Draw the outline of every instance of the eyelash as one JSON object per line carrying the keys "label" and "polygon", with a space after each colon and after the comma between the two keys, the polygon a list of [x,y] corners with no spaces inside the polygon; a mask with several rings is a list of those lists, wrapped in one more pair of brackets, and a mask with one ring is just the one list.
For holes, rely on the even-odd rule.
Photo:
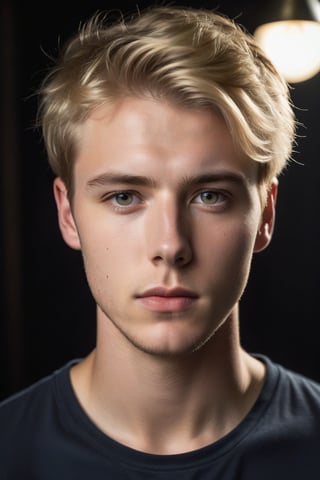
{"label": "eyelash", "polygon": [[[124,190],[120,190],[122,191],[113,192],[102,198],[103,202],[109,202],[111,203],[113,208],[118,211],[125,211],[142,203],[141,197],[136,193],[138,192]],[[125,195],[135,197],[136,201],[127,205],[123,205],[119,204],[116,203],[117,199],[120,195]]]}
{"label": "eyelash", "polygon": [[[198,203],[207,207],[214,207],[221,206],[227,202],[228,198],[227,194],[225,192],[217,190],[211,189],[207,189],[209,190],[204,190],[200,192],[194,197],[193,198],[192,203]],[[206,195],[204,194],[209,194],[217,197],[217,201],[211,204],[207,204],[204,202],[197,202],[196,199],[202,195]]]}
{"label": "eyelash", "polygon": [[[110,202],[114,210],[124,213],[129,210],[137,208],[139,205],[143,204],[143,199],[142,201],[141,195],[134,191],[128,190],[121,190],[114,192],[110,193],[101,199],[104,202]],[[212,208],[221,208],[225,205],[228,200],[229,195],[223,191],[212,189],[207,189],[202,191],[201,191],[192,197],[191,203],[200,205],[205,207]],[[196,201],[199,196],[209,194],[217,196],[217,201],[211,204],[207,204],[202,201]],[[117,203],[117,197],[120,197],[121,195],[130,196],[133,198],[133,202],[132,202],[127,205],[122,205]]]}

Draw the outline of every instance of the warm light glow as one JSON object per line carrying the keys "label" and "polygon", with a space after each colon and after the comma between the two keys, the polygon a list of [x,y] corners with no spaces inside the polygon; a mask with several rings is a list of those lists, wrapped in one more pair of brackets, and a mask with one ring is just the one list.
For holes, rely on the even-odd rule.
{"label": "warm light glow", "polygon": [[262,48],[276,67],[283,75],[288,82],[300,82],[308,79],[317,74],[320,70],[320,23],[312,21],[292,20],[288,21],[281,21],[265,24],[257,28],[254,34],[257,41]]}

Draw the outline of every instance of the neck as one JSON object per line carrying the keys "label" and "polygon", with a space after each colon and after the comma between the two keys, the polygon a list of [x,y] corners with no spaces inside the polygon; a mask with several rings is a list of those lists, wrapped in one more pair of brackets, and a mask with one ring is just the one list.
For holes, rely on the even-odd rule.
{"label": "neck", "polygon": [[118,344],[117,339],[120,334],[117,329],[104,320],[98,327],[98,340],[96,350],[72,371],[72,379],[75,390],[83,407],[102,431],[118,441],[139,450],[152,453],[176,453],[196,449],[213,442],[232,430],[243,418],[252,406],[262,386],[264,370],[261,364],[248,355],[241,349],[239,341],[237,311],[234,311],[211,339],[199,350],[185,355],[162,357],[145,353],[131,345],[126,348]]}

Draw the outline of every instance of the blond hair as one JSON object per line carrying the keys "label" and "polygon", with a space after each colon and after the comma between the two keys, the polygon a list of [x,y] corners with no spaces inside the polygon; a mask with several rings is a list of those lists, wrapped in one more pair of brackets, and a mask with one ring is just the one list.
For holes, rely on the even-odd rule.
{"label": "blond hair", "polygon": [[251,35],[240,25],[221,14],[202,9],[179,7],[155,7],[137,13],[126,20],[122,18],[111,22],[107,14],[97,13],[79,29],[78,33],[67,42],[55,64],[45,78],[40,89],[39,119],[50,164],[54,173],[63,179],[71,196],[73,167],[77,152],[81,125],[97,106],[127,96],[164,98],[186,108],[209,107],[221,113],[227,124],[237,149],[248,158],[260,163],[259,182],[267,184],[284,169],[291,155],[295,132],[295,120],[287,84],[257,45]]}

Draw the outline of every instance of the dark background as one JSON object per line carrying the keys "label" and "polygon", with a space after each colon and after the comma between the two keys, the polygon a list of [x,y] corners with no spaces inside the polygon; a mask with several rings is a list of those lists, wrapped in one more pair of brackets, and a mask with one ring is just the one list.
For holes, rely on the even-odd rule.
{"label": "dark background", "polygon": [[[46,54],[55,55],[58,47],[69,35],[77,30],[80,22],[99,9],[119,9],[126,13],[150,5],[150,1],[103,1],[30,2],[0,0],[0,67],[1,197],[0,220],[1,224],[0,249],[1,264],[0,383],[0,398],[7,396],[54,370],[72,358],[83,356],[93,348],[95,339],[95,308],[86,283],[80,254],[72,250],[64,244],[59,232],[52,192],[52,179],[39,133],[34,127],[37,104],[34,94],[50,61]],[[309,80],[292,86],[292,98],[297,107],[297,118],[305,126],[299,128],[299,143],[294,161],[281,177],[276,225],[273,241],[267,250],[254,256],[250,281],[241,303],[241,332],[243,344],[249,351],[264,353],[284,365],[320,381],[319,349],[320,345],[318,323],[320,319],[319,297],[320,177],[320,74]],[[219,2],[199,1],[171,2],[171,4],[213,8],[238,19],[251,33],[264,17],[264,8],[269,2],[223,0]]]}

